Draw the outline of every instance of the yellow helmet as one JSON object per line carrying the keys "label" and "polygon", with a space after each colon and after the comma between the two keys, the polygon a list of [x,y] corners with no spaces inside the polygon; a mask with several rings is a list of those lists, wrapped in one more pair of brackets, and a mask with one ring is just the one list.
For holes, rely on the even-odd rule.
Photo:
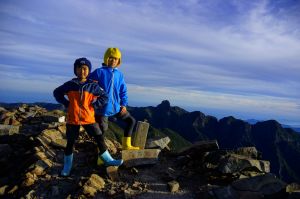
{"label": "yellow helmet", "polygon": [[104,64],[107,65],[108,65],[108,58],[111,57],[118,58],[119,60],[118,64],[116,65],[119,66],[120,66],[121,62],[121,53],[119,49],[117,48],[108,48],[105,53],[104,56]]}

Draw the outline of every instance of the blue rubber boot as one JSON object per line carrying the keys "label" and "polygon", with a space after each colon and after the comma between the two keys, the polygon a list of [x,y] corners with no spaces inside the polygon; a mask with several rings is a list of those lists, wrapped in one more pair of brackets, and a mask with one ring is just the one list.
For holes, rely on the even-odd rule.
{"label": "blue rubber boot", "polygon": [[73,157],[73,153],[67,156],[65,154],[64,159],[64,166],[62,171],[61,172],[61,176],[68,176],[70,175],[71,167],[72,169]]}
{"label": "blue rubber boot", "polygon": [[123,161],[122,159],[118,160],[113,159],[109,152],[108,151],[107,149],[104,153],[99,156],[104,163],[105,166],[118,166],[122,165]]}

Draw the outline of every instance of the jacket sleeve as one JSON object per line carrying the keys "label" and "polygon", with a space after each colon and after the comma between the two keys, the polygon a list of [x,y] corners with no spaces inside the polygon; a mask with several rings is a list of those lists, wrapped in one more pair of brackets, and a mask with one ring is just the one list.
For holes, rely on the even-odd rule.
{"label": "jacket sleeve", "polygon": [[106,104],[107,104],[108,100],[108,97],[106,92],[97,84],[95,84],[95,87],[93,93],[97,98],[93,103],[92,103],[95,109],[98,109],[102,107]]}
{"label": "jacket sleeve", "polygon": [[67,93],[67,85],[66,83],[62,85],[57,88],[53,91],[53,94],[57,102],[61,103],[62,104],[67,108],[69,104],[69,102],[65,97],[65,96]]}
{"label": "jacket sleeve", "polygon": [[120,91],[119,89],[120,105],[122,106],[127,106],[128,104],[127,88],[123,75],[124,74],[121,74],[120,79]]}

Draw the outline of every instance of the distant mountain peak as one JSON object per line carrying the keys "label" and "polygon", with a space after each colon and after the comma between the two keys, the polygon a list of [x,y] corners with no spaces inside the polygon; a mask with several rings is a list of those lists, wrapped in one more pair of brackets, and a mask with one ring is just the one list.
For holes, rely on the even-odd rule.
{"label": "distant mountain peak", "polygon": [[228,116],[223,118],[219,121],[229,121],[230,122],[238,120],[234,117],[232,116]]}
{"label": "distant mountain peak", "polygon": [[280,123],[275,120],[265,120],[267,121],[257,122],[256,125],[261,125],[270,127],[277,128],[281,129],[282,127]]}
{"label": "distant mountain peak", "polygon": [[162,103],[158,105],[157,108],[164,110],[169,110],[171,107],[170,102],[168,100],[164,100],[161,102]]}

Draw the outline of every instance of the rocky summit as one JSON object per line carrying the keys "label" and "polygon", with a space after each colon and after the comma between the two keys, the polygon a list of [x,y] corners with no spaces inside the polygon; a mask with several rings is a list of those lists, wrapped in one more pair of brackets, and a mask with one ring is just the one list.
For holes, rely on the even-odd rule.
{"label": "rocky summit", "polygon": [[[119,167],[111,167],[97,166],[97,147],[95,141],[87,135],[85,131],[81,129],[80,135],[75,145],[74,156],[74,163],[70,177],[60,177],[60,172],[63,166],[64,147],[66,146],[66,132],[65,113],[60,110],[48,111],[42,107],[23,104],[16,108],[6,108],[0,107],[0,198],[139,198],[143,199],[164,198],[181,198],[185,199],[196,198],[212,199],[267,198],[300,198],[299,184],[295,183],[288,184],[278,178],[270,172],[271,162],[261,159],[262,155],[255,147],[242,147],[230,150],[220,148],[217,140],[208,140],[195,142],[191,145],[176,151],[170,150],[170,144],[174,141],[168,137],[147,138],[148,123],[144,121],[136,132],[134,138],[145,138],[135,143],[140,144],[141,150],[133,151],[121,149],[120,136],[105,135],[105,141],[111,154],[116,158],[123,158],[124,164]],[[109,134],[121,128],[111,123]]]}

